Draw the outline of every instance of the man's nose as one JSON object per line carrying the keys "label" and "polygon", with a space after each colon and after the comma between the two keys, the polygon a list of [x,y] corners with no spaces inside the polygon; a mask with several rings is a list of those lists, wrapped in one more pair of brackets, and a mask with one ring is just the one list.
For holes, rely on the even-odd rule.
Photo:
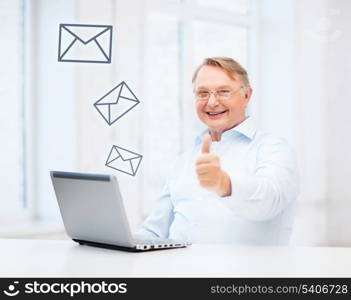
{"label": "man's nose", "polygon": [[209,98],[207,102],[207,105],[210,106],[216,106],[218,103],[218,101],[214,93],[211,93]]}

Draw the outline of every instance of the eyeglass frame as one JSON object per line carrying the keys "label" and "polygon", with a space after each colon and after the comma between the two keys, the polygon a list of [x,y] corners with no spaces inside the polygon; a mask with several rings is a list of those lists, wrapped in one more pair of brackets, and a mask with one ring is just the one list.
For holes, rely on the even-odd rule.
{"label": "eyeglass frame", "polygon": [[[197,101],[205,102],[203,101],[208,101],[211,97],[212,93],[214,95],[217,100],[224,101],[228,101],[231,97],[232,96],[236,93],[243,88],[245,87],[243,86],[239,86],[241,87],[234,91],[233,91],[229,89],[230,91],[231,92],[229,97],[227,98],[229,99],[222,99],[218,98],[218,91],[222,90],[220,89],[214,91],[208,90],[205,91],[209,93],[208,97],[205,99],[198,99],[196,95],[197,91],[194,90],[195,98]],[[225,88],[221,89],[224,90],[224,89]]]}

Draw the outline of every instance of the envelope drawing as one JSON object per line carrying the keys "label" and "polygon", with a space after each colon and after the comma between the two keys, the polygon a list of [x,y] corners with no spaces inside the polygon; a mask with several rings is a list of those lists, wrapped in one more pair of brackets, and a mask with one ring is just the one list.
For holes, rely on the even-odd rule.
{"label": "envelope drawing", "polygon": [[97,63],[111,63],[112,45],[112,25],[99,25],[77,24],[59,24],[59,35],[58,58],[58,62],[74,62]]}
{"label": "envelope drawing", "polygon": [[138,99],[124,81],[120,83],[105,95],[93,104],[103,118],[110,126],[114,123],[129,111],[141,102]]}
{"label": "envelope drawing", "polygon": [[109,167],[129,175],[135,176],[136,173],[139,167],[140,163],[142,159],[142,155],[136,153],[115,145],[113,145],[109,155],[105,164],[105,166]]}

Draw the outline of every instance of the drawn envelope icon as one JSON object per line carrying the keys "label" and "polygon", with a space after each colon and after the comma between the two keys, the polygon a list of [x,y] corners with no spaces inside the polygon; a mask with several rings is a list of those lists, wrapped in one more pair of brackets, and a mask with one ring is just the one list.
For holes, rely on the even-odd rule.
{"label": "drawn envelope icon", "polygon": [[124,81],[120,83],[105,95],[93,104],[103,118],[110,126],[114,123],[129,111],[135,107],[140,102],[128,86]]}
{"label": "drawn envelope icon", "polygon": [[98,63],[111,63],[112,45],[112,25],[99,25],[77,24],[59,24],[59,35],[58,58],[58,62],[75,62]]}
{"label": "drawn envelope icon", "polygon": [[115,145],[112,146],[112,147],[109,155],[106,162],[106,166],[127,174],[130,175],[135,176],[136,173],[138,169],[142,159],[142,155],[136,153]]}

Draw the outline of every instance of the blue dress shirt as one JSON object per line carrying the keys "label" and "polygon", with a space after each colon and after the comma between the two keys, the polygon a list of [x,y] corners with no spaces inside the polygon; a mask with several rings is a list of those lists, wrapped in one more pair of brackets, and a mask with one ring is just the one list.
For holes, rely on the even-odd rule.
{"label": "blue dress shirt", "polygon": [[197,137],[194,147],[180,156],[168,179],[161,196],[155,203],[152,212],[139,228],[138,234],[154,237],[161,237],[187,241],[195,243],[230,243],[244,245],[287,245],[292,230],[294,211],[294,206],[298,193],[299,185],[297,167],[294,153],[287,143],[282,139],[260,131],[256,129],[252,118],[247,118],[240,124],[222,134],[220,141],[211,143],[211,151],[219,156],[222,169],[228,173],[231,179],[232,191],[230,196],[222,197],[201,187],[198,180],[195,169],[195,163],[201,151],[202,137],[204,133]]}

